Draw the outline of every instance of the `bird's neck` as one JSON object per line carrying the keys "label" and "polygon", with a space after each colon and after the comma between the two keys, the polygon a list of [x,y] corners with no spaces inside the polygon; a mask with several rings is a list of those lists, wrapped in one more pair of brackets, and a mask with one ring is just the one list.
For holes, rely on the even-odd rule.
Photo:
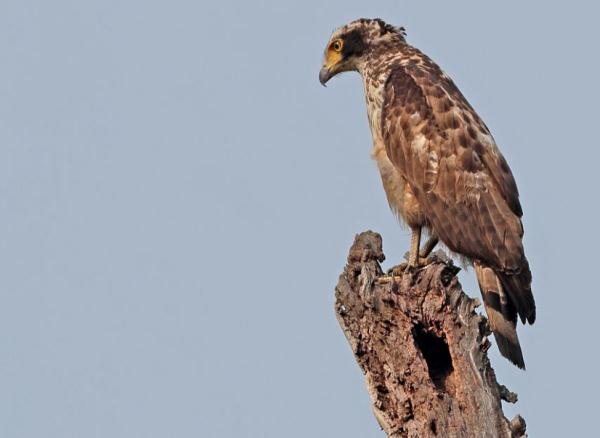
{"label": "bird's neck", "polygon": [[389,50],[389,46],[386,50],[375,50],[367,56],[357,69],[362,77],[367,107],[367,112],[370,126],[374,142],[378,142],[382,139],[381,126],[381,111],[383,104],[383,95],[386,82],[394,64],[401,63],[406,54],[400,45],[396,50]]}
{"label": "bird's neck", "polygon": [[383,99],[386,82],[395,65],[407,64],[420,55],[419,51],[407,43],[403,40],[392,39],[383,41],[372,48],[357,67],[358,71],[362,77],[365,93],[367,107],[367,111],[374,142],[382,141],[381,126],[381,112],[383,105]]}

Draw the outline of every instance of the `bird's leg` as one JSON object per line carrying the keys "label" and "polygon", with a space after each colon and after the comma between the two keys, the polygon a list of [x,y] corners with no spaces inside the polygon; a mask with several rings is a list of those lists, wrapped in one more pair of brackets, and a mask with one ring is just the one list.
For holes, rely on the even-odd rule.
{"label": "bird's leg", "polygon": [[405,258],[407,258],[407,262],[404,262],[398,265],[394,266],[388,270],[388,275],[395,276],[401,276],[407,269],[418,266],[419,260],[419,250],[421,234],[421,227],[411,227],[412,232],[411,239],[411,244],[409,252],[405,254]]}
{"label": "bird's leg", "polygon": [[435,234],[431,234],[431,235],[421,249],[418,257],[424,259],[428,257],[435,247],[439,241],[439,239]]}
{"label": "bird's leg", "polygon": [[408,266],[409,268],[418,266],[419,260],[419,254],[421,235],[421,227],[417,226],[412,228],[411,244],[410,249],[408,260]]}

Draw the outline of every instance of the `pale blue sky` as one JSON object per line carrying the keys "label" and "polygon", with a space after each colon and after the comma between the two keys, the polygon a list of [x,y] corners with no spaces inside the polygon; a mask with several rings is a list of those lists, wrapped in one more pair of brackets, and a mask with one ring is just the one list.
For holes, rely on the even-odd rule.
{"label": "pale blue sky", "polygon": [[[600,297],[595,276],[598,237],[591,232],[599,222],[597,169],[598,163],[598,7],[592,2],[481,2],[285,1],[221,2],[129,0],[78,1],[4,0],[0,4],[0,341],[0,436],[8,438],[130,437],[381,437],[360,372],[333,314],[333,290],[355,233],[370,228],[382,233],[389,264],[399,261],[408,244],[408,231],[400,229],[388,209],[373,161],[369,160],[370,139],[361,84],[355,73],[335,78],[325,90],[317,80],[324,45],[334,28],[360,16],[376,16],[407,28],[409,41],[430,55],[450,74],[489,126],[515,173],[525,210],[526,248],[533,271],[539,321],[520,331],[528,372],[521,372],[490,350],[500,381],[520,394],[520,403],[507,414],[523,413],[532,437],[588,436],[596,430],[598,349],[597,324]],[[472,271],[459,274],[466,289],[478,297]]]}

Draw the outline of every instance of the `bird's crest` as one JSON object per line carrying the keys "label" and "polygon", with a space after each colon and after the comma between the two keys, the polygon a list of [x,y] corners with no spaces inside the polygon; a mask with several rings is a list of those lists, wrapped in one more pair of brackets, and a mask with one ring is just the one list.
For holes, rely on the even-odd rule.
{"label": "bird's crest", "polygon": [[371,18],[360,18],[350,23],[348,26],[350,28],[357,26],[367,28],[368,32],[375,36],[382,36],[390,34],[399,38],[404,41],[406,36],[406,31],[404,27],[398,27],[387,23],[383,20],[379,18],[369,19]]}

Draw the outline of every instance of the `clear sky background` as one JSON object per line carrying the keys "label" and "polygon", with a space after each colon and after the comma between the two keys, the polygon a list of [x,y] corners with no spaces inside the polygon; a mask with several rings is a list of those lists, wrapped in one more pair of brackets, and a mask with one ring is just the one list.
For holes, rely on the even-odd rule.
{"label": "clear sky background", "polygon": [[[408,40],[436,60],[455,81],[491,129],[517,177],[525,213],[525,245],[533,271],[539,321],[519,331],[528,368],[525,374],[490,350],[499,380],[520,395],[518,405],[506,407],[507,415],[524,414],[531,437],[589,436],[597,430],[599,289],[597,285],[598,199],[599,8],[591,1],[434,2],[430,1],[157,1],[147,0],[57,1],[2,0],[0,10],[0,436],[7,438],[130,437],[383,437],[372,414],[362,375],[333,315],[333,291],[355,233],[371,228],[383,234],[388,266],[400,260],[408,246],[408,232],[400,228],[389,211],[374,163],[368,158],[371,144],[361,83],[357,74],[337,76],[325,90],[317,80],[323,49],[333,29],[357,17],[379,17],[408,29]],[[466,291],[479,297],[472,271],[459,274]]]}

